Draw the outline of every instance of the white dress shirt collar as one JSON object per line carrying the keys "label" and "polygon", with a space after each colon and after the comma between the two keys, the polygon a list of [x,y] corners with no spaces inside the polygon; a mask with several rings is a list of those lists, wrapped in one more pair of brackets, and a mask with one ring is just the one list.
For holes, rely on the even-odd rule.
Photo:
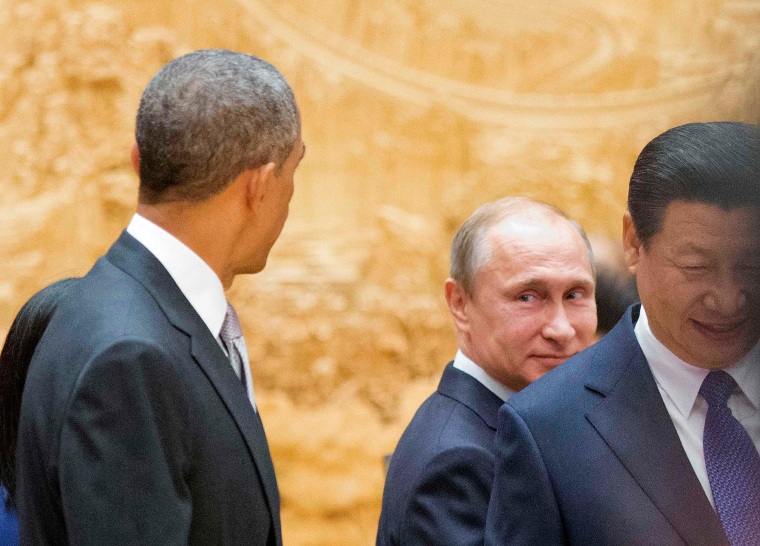
{"label": "white dress shirt collar", "polygon": [[492,392],[502,400],[506,401],[513,392],[513,391],[493,378],[478,365],[469,358],[460,350],[458,350],[455,357],[453,367],[471,376]]}
{"label": "white dress shirt collar", "polygon": [[207,263],[182,242],[165,230],[136,213],[125,230],[148,249],[166,269],[184,295],[217,340],[227,309],[227,302],[221,281]]}
{"label": "white dress shirt collar", "polygon": [[[709,370],[691,365],[676,356],[655,337],[651,330],[643,305],[635,329],[636,337],[658,385],[664,390],[684,417],[688,419],[694,408],[701,385]],[[722,370],[732,375],[744,394],[756,409],[760,406],[760,347],[760,341],[741,360]]]}

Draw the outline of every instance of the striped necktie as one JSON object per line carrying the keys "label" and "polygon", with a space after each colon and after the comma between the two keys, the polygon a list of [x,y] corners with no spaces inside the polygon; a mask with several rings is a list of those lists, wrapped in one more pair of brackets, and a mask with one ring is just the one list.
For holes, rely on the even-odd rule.
{"label": "striped necktie", "polygon": [[247,366],[243,355],[247,353],[240,323],[237,314],[231,304],[228,302],[226,314],[219,334],[227,350],[232,368],[241,380],[243,387],[246,391],[255,411],[256,407],[253,392],[248,393],[246,371]]}

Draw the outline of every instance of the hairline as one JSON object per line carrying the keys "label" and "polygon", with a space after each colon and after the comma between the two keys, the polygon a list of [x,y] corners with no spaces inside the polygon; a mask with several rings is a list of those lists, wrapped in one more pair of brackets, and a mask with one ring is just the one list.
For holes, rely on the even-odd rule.
{"label": "hairline", "polygon": [[593,257],[593,250],[587,235],[579,223],[568,216],[564,211],[550,204],[525,197],[507,197],[480,206],[460,227],[451,244],[451,260],[450,276],[461,285],[467,296],[473,297],[479,273],[493,259],[493,249],[490,235],[493,228],[508,219],[525,213],[528,208],[537,212],[549,219],[566,221],[572,225],[580,236],[586,248],[592,278],[595,278],[595,269]]}

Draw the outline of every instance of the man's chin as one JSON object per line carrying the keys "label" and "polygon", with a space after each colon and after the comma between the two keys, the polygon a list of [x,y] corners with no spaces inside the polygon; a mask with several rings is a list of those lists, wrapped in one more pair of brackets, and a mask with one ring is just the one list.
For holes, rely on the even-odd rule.
{"label": "man's chin", "polygon": [[246,263],[241,264],[235,268],[235,275],[244,274],[255,274],[260,272],[264,269],[267,264],[268,260],[268,252],[266,255],[255,258],[250,260]]}
{"label": "man's chin", "polygon": [[717,346],[713,344],[706,344],[702,346],[702,350],[695,353],[693,358],[685,361],[690,364],[705,369],[715,370],[726,368],[738,362],[748,354],[756,343],[738,343],[736,344]]}

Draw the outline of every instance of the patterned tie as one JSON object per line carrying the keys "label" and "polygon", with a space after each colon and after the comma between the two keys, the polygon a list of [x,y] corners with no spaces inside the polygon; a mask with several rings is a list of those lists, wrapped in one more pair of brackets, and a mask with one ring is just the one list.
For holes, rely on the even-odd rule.
{"label": "patterned tie", "polygon": [[719,517],[730,541],[733,546],[760,546],[760,456],[747,432],[732,414],[726,403],[736,384],[728,373],[721,371],[712,371],[707,375],[700,389],[700,393],[709,405],[706,418],[703,439],[705,461],[709,480]]}
{"label": "patterned tie", "polygon": [[[248,351],[244,351],[245,344],[240,323],[237,314],[231,304],[228,301],[227,311],[219,335],[228,351],[230,362],[234,371],[239,377],[247,393],[246,365],[243,356]],[[255,400],[252,392],[248,394],[254,409],[256,409]]]}

